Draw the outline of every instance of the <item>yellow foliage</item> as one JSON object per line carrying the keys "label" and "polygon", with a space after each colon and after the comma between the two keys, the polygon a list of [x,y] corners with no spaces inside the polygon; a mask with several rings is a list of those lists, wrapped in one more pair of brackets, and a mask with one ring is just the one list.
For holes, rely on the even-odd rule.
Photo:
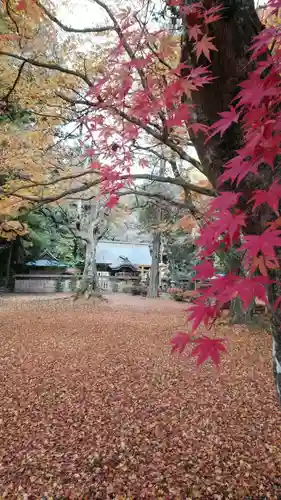
{"label": "yellow foliage", "polygon": [[15,240],[17,236],[24,236],[28,234],[28,229],[26,224],[24,223],[18,222],[20,221],[10,220],[12,221],[8,221],[0,222],[0,237],[9,241]]}
{"label": "yellow foliage", "polygon": [[[68,90],[81,86],[81,81],[78,77],[53,71],[48,68],[35,67],[20,60],[4,55],[2,51],[18,55],[27,54],[30,59],[40,60],[48,63],[46,52],[50,54],[52,64],[57,63],[64,59],[69,45],[68,41],[58,44],[53,24],[46,18],[33,0],[25,0],[23,10],[17,10],[18,1],[14,0],[4,2],[4,9],[0,14],[0,32],[10,36],[0,36],[0,70],[1,74],[0,89],[0,144],[1,178],[0,220],[17,214],[19,208],[23,209],[29,203],[20,199],[16,194],[28,196],[45,196],[55,192],[55,187],[39,187],[35,185],[50,180],[61,167],[58,152],[53,149],[56,139],[55,134],[57,126],[61,125],[73,115],[66,108],[65,102],[57,95],[57,91],[63,87],[65,95]],[[10,236],[10,232],[5,230],[1,232],[0,237]],[[26,187],[16,193],[15,191],[22,187]],[[68,173],[63,169],[63,175]]]}
{"label": "yellow foliage", "polygon": [[281,10],[280,8],[276,14],[272,14],[273,10],[273,8],[266,6],[265,7],[261,7],[257,9],[257,12],[259,17],[261,21],[266,27],[275,26],[279,25],[281,21]]}
{"label": "yellow foliage", "polygon": [[180,219],[179,224],[180,229],[181,229],[188,233],[192,232],[193,229],[197,227],[197,225],[196,221],[193,217],[189,215],[185,215]]}

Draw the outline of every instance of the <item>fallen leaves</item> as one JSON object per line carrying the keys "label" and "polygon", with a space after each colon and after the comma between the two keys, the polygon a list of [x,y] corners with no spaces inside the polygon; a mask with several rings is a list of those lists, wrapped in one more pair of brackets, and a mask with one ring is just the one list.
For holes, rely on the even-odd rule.
{"label": "fallen leaves", "polygon": [[280,412],[274,390],[271,372],[271,337],[261,332],[252,334],[243,328],[218,328],[217,335],[229,338],[228,354],[223,357],[219,374],[209,365],[196,370],[191,359],[171,357],[169,344],[171,331],[182,330],[182,305],[171,301],[142,299],[120,295],[110,299],[109,304],[95,306],[91,303],[72,304],[66,300],[40,301],[3,300],[1,309],[0,362],[0,423],[0,497],[25,500],[41,499],[82,500],[115,498],[150,499],[240,499],[247,497],[276,499],[280,492],[281,462]]}

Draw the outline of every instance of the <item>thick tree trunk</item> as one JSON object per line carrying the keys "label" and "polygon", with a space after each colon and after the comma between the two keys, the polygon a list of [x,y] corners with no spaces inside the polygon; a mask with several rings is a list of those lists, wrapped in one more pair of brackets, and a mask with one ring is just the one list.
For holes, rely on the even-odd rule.
{"label": "thick tree trunk", "polygon": [[95,290],[97,289],[98,285],[96,262],[96,251],[98,240],[100,219],[98,216],[96,204],[93,203],[91,206],[87,235],[87,239],[85,257],[85,261],[84,265],[83,274],[79,286],[76,292],[76,298],[83,295],[87,298],[90,298]]}
{"label": "thick tree trunk", "polygon": [[160,231],[156,231],[153,235],[152,250],[152,261],[150,273],[148,292],[148,297],[153,298],[158,297],[159,277],[159,266],[160,260],[161,238]]}
{"label": "thick tree trunk", "polygon": [[[263,28],[257,14],[253,0],[216,0],[212,2],[212,6],[223,5],[222,18],[211,25],[209,36],[214,37],[214,43],[219,51],[211,53],[211,68],[209,62],[202,54],[197,62],[193,44],[189,39],[187,29],[183,37],[181,60],[184,63],[195,67],[204,65],[210,68],[215,79],[213,83],[205,86],[198,92],[192,92],[192,101],[195,106],[195,121],[210,125],[218,119],[218,113],[227,110],[232,100],[239,91],[239,84],[246,79],[253,66],[249,61],[250,54],[249,49],[253,38]],[[215,187],[219,176],[222,172],[226,162],[233,157],[235,150],[241,146],[243,134],[239,124],[231,127],[224,135],[222,139],[218,135],[214,137],[206,144],[205,137],[202,133],[190,135],[201,161],[204,173]],[[185,5],[190,5],[197,0],[185,0]],[[183,76],[188,75],[188,69],[182,69]]]}
{"label": "thick tree trunk", "polygon": [[6,270],[6,274],[4,288],[5,292],[7,292],[8,291],[10,286],[11,272],[11,268],[12,258],[14,243],[15,242],[11,241],[9,250]]}
{"label": "thick tree trunk", "polygon": [[[248,74],[254,66],[254,62],[249,62],[251,39],[261,31],[262,26],[256,12],[254,0],[217,0],[212,2],[212,6],[219,4],[223,5],[222,19],[212,24],[208,35],[213,37],[218,52],[212,52],[211,71],[215,79],[213,84],[206,85],[201,91],[192,93],[192,101],[195,106],[194,119],[209,126],[218,119],[218,113],[227,110],[231,102],[238,92],[240,82],[246,79]],[[243,134],[240,124],[234,124],[224,135],[222,139],[218,135],[212,138],[206,145],[204,135],[190,135],[202,164],[203,171],[214,187],[217,187],[217,180],[223,171],[225,163],[235,155],[235,151],[243,146]],[[278,394],[281,402],[281,314],[280,307],[276,310],[272,307],[273,363],[274,374]],[[249,199],[254,189],[263,189],[268,186],[273,179],[280,179],[280,168],[276,167],[273,175],[270,169],[264,166],[259,177],[248,178],[240,184],[238,190],[245,192],[245,200]],[[184,26],[185,32],[183,37],[181,61],[194,67],[209,64],[202,55],[197,63],[187,31]],[[265,206],[255,218],[250,214],[245,232],[249,234],[260,234],[265,228],[265,222],[270,220],[271,215]],[[281,270],[276,270],[272,275],[276,283],[269,288],[269,302],[271,307],[281,295]],[[185,0],[187,6],[197,0]],[[182,75],[188,74],[188,69],[184,69]],[[225,185],[223,189],[232,189],[232,187]],[[202,1],[207,4],[207,0]]]}
{"label": "thick tree trunk", "polygon": [[93,238],[91,242],[87,243],[86,248],[86,252],[85,261],[82,278],[78,290],[78,294],[83,295],[83,294],[89,298],[92,294],[92,293],[97,287],[97,275],[95,259],[97,240]]}
{"label": "thick tree trunk", "polygon": [[249,306],[246,311],[244,310],[242,302],[240,298],[235,298],[235,299],[231,301],[231,305],[230,309],[231,315],[231,323],[234,324],[246,325],[250,323],[253,319],[253,316],[255,304],[254,301]]}
{"label": "thick tree trunk", "polygon": [[[272,310],[271,324],[272,340],[273,344],[272,348],[273,368],[273,373],[277,391],[280,404],[281,402],[281,314],[280,303],[278,308],[273,307]],[[271,278],[275,281],[269,288],[269,302],[273,305],[276,301],[280,299],[281,295],[281,282],[280,269],[272,272]]]}

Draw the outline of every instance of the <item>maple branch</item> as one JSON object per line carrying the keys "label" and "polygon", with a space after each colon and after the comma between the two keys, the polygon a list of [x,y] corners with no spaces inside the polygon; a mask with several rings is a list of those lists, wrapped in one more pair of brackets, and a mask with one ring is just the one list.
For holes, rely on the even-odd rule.
{"label": "maple branch", "polygon": [[[217,192],[212,189],[202,187],[192,183],[188,182],[181,178],[177,178],[160,176],[152,174],[134,174],[129,177],[136,180],[139,179],[147,180],[176,185],[206,196],[215,197],[217,196]],[[129,176],[121,176],[121,180]]]}
{"label": "maple branch", "polygon": [[[190,190],[206,196],[214,197],[218,195],[214,190],[206,188],[187,182],[182,178],[164,177],[151,174],[135,174],[133,175],[125,174],[120,176],[119,180],[125,180],[129,178],[135,180],[140,179],[176,185],[182,187],[185,191]],[[85,182],[81,185],[73,188],[67,189],[57,194],[46,196],[36,196],[22,195],[17,192],[20,190],[26,188],[26,186],[22,186],[12,193],[15,197],[31,202],[50,203],[69,196],[69,195],[83,192],[101,183],[101,178],[89,182]],[[59,181],[47,181],[51,184],[38,183],[38,187],[42,185],[49,185],[54,184]],[[80,173],[80,177],[84,176],[86,171]],[[74,176],[79,177],[79,174],[72,174]],[[12,195],[9,193],[4,193],[7,195]],[[30,187],[37,187],[33,185]]]}
{"label": "maple branch", "polygon": [[2,100],[7,102],[10,96],[15,89],[16,86],[19,81],[23,70],[26,63],[25,61],[23,62],[22,62],[18,70],[18,72],[15,80],[12,86],[9,90],[7,94],[2,99]]}
{"label": "maple branch", "polygon": [[[147,40],[147,45],[151,52],[157,57],[158,61],[170,70],[172,70],[173,69],[171,65],[166,62],[158,53],[157,50],[157,48],[154,43],[154,45],[155,49]],[[147,36],[149,33],[144,23],[141,22],[141,21],[135,13],[134,17],[138,23],[141,29],[145,30]]]}
{"label": "maple branch", "polygon": [[[30,189],[36,187],[46,187],[57,184],[64,181],[81,178],[82,177],[86,175],[93,174],[97,174],[97,171],[90,169],[91,170],[86,170],[78,173],[76,174],[71,174],[63,176],[59,178],[50,180],[51,181],[43,181],[41,182],[31,181],[30,184],[21,186],[12,191],[4,193],[6,194],[4,195],[11,196],[16,196],[18,192],[19,191],[23,189]],[[100,181],[98,180],[97,184]]]}
{"label": "maple branch", "polygon": [[10,18],[15,27],[17,34],[19,37],[20,39],[20,31],[17,23],[13,16],[11,11],[10,0],[7,0],[6,5],[6,9],[8,17]]}
{"label": "maple branch", "polygon": [[67,117],[64,117],[60,115],[55,115],[44,113],[42,113],[32,110],[32,115],[40,116],[46,118],[51,118],[58,119],[58,118],[64,122],[70,123],[71,122],[71,118]]}
{"label": "maple branch", "polygon": [[[170,139],[153,128],[153,124],[146,124],[134,116],[128,114],[117,107],[112,105],[108,105],[105,107],[104,105],[103,109],[108,109],[113,111],[121,117],[130,122],[138,126],[156,139],[161,143],[167,145],[171,149],[178,154],[181,159],[188,162],[198,170],[202,173],[202,167],[200,162],[193,158],[189,155],[180,147],[176,144]],[[98,108],[101,104],[100,102],[94,103],[85,99],[72,99],[60,92],[57,92],[57,95],[68,102],[75,104],[87,105],[93,108]]]}
{"label": "maple branch", "polygon": [[60,27],[63,31],[71,33],[102,33],[107,31],[111,31],[115,29],[114,26],[104,26],[100,27],[84,28],[78,29],[80,28],[72,28],[67,26],[63,23],[46,8],[41,2],[37,0],[37,4],[43,11],[48,18]]}
{"label": "maple branch", "polygon": [[173,172],[174,176],[176,177],[180,177],[180,172],[178,168],[177,163],[176,161],[158,152],[151,148],[157,147],[157,145],[152,146],[148,147],[143,147],[138,145],[135,140],[135,147],[136,147],[135,151],[139,150],[138,149],[147,151],[152,154],[156,156],[158,159],[163,160],[167,162],[171,165]]}
{"label": "maple branch", "polygon": [[113,106],[111,108],[122,117],[128,121],[137,125],[160,142],[166,145],[178,154],[180,158],[188,162],[201,172],[202,170],[201,163],[196,160],[186,153],[183,149],[178,146],[171,140],[167,137],[164,136],[155,130],[153,129],[152,125],[143,123],[142,121],[137,118],[133,116],[129,115],[120,109]]}
{"label": "maple branch", "polygon": [[54,63],[48,63],[43,61],[39,61],[16,54],[14,54],[10,52],[1,50],[0,55],[4,55],[16,59],[20,60],[37,67],[41,67],[60,72],[75,76],[81,79],[85,82],[86,82],[88,86],[91,86],[91,82],[87,76],[82,73],[78,71],[72,70]]}
{"label": "maple branch", "polygon": [[[156,139],[161,143],[167,145],[171,149],[178,154],[181,159],[186,161],[190,163],[193,167],[202,172],[202,167],[200,162],[193,158],[177,145],[170,139],[154,129],[152,124],[148,124],[144,123],[140,120],[134,116],[128,114],[119,108],[115,106],[111,105],[107,105],[102,108],[104,109],[108,109],[113,111],[121,117],[130,122],[138,126]],[[66,101],[74,104],[87,105],[92,108],[98,108],[101,104],[100,102],[94,103],[85,99],[73,99],[67,96],[60,92],[55,93],[61,98]]]}
{"label": "maple branch", "polygon": [[[125,50],[131,61],[133,61],[135,57],[135,54],[131,47],[126,40],[119,24],[115,16],[110,8],[101,0],[93,0],[105,10],[113,23],[116,32]],[[155,97],[153,95],[150,91],[147,84],[147,79],[143,69],[137,67],[136,69],[141,81],[141,83],[144,89],[149,91],[149,96],[151,101],[155,101]],[[168,135],[168,131],[166,125],[165,113],[161,110],[157,113],[162,123],[163,129],[163,135]]]}
{"label": "maple branch", "polygon": [[130,195],[142,196],[152,198],[156,198],[159,200],[182,209],[189,209],[192,214],[196,212],[197,214],[197,211],[195,207],[192,202],[188,203],[189,202],[182,202],[174,200],[163,195],[159,193],[153,193],[143,190],[138,189],[134,190],[130,190],[123,191],[117,195],[121,196]]}

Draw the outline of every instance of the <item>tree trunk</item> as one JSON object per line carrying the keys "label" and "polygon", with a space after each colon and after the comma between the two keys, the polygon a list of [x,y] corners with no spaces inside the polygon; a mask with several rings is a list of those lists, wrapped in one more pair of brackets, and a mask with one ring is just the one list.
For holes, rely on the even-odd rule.
{"label": "tree trunk", "polygon": [[[158,297],[159,281],[159,267],[161,256],[161,235],[159,226],[163,218],[163,212],[160,206],[156,208],[156,228],[153,234],[152,251],[152,261],[151,265],[148,292],[147,297],[154,298]],[[165,161],[161,160],[159,172],[159,176],[164,175],[165,171]]]}
{"label": "tree trunk", "polygon": [[159,272],[160,254],[161,240],[161,236],[159,231],[155,231],[153,235],[152,250],[152,261],[151,265],[149,283],[148,292],[147,296],[151,298],[155,298],[158,296],[159,278]]}
{"label": "tree trunk", "polygon": [[6,274],[4,287],[4,291],[6,292],[8,291],[10,286],[11,272],[11,266],[14,243],[12,239],[8,252],[8,257],[6,270]]}
{"label": "tree trunk", "polygon": [[243,305],[241,299],[238,297],[231,301],[230,311],[231,317],[231,324],[236,324],[245,325],[249,324],[253,320],[253,316],[255,304],[254,300],[246,310],[244,310]]}
{"label": "tree trunk", "polygon": [[76,292],[76,298],[83,295],[87,298],[90,298],[93,292],[97,289],[98,285],[98,281],[96,263],[96,250],[98,241],[100,218],[98,215],[98,208],[94,201],[91,205],[91,208],[89,218],[86,247],[84,268],[81,280],[78,288]]}
{"label": "tree trunk", "polygon": [[[272,307],[271,322],[271,326],[272,340],[273,344],[272,347],[273,369],[273,373],[277,391],[280,404],[281,402],[281,316],[280,303],[278,308]],[[278,300],[280,300],[281,294],[281,281],[280,270],[276,270],[271,273],[271,277],[275,282],[269,288],[268,295],[270,304],[273,305]]]}
{"label": "tree trunk", "polygon": [[[253,66],[249,61],[250,54],[249,49],[253,37],[261,31],[262,26],[257,14],[253,0],[217,0],[212,2],[212,8],[215,4],[223,6],[222,18],[211,25],[208,35],[214,37],[214,43],[219,51],[211,53],[211,68],[209,62],[202,54],[198,62],[192,44],[188,36],[188,29],[184,26],[185,31],[182,40],[181,62],[194,67],[205,65],[209,67],[215,79],[213,84],[206,85],[199,91],[192,93],[192,101],[195,106],[194,113],[194,121],[211,125],[219,118],[218,113],[227,110],[232,100],[238,92],[240,82],[246,79]],[[235,151],[242,145],[243,137],[241,126],[237,124],[229,128],[221,139],[217,134],[206,145],[203,133],[194,134],[190,131],[190,136],[196,149],[202,164],[203,172],[215,187],[226,162],[233,157]],[[189,69],[183,68],[182,76],[189,75]],[[185,5],[190,5],[197,0],[185,0]]]}

